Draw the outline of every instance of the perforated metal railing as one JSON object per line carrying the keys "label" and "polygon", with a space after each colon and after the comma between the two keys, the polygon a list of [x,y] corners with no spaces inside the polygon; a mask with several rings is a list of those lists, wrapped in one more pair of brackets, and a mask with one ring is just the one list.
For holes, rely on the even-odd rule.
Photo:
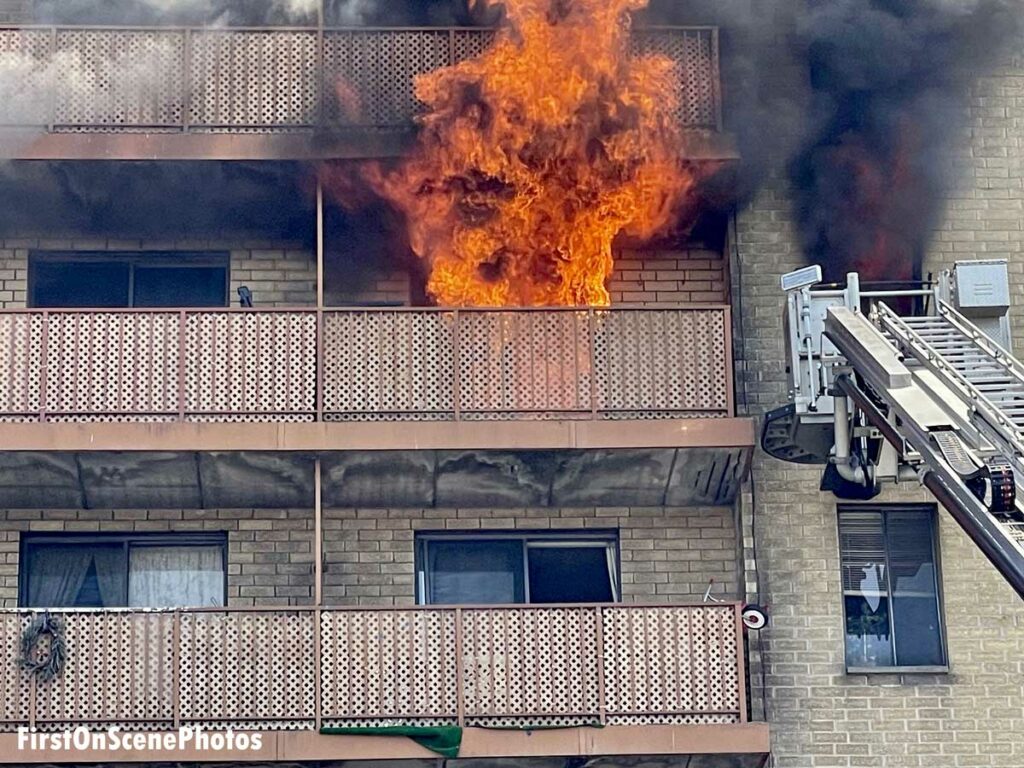
{"label": "perforated metal railing", "polygon": [[648,419],[725,417],[733,414],[729,308],[721,305],[678,308],[499,310],[394,309],[118,310],[0,310],[0,421],[419,421],[585,419]]}
{"label": "perforated metal railing", "polygon": [[20,637],[32,617],[25,611],[0,612],[0,731],[27,725],[50,731],[84,723],[118,724],[128,729],[158,729],[198,723],[208,728],[311,729],[320,725],[449,724],[508,727],[596,724],[693,724],[746,722],[743,640],[738,604],[654,606],[594,605],[437,608],[333,609],[214,609],[167,611],[56,611],[65,628],[67,663],[63,674],[53,682],[41,682],[19,667]]}
{"label": "perforated metal railing", "polygon": [[[421,108],[413,93],[414,76],[475,56],[493,41],[493,30],[465,28],[324,29],[306,28],[218,29],[200,28],[121,28],[0,26],[0,60],[5,66],[4,98],[0,103],[0,125],[39,126],[65,132],[291,132],[329,126],[381,130],[406,127]],[[661,27],[637,30],[632,41],[636,52],[665,54],[677,64],[678,119],[689,128],[716,129],[721,127],[718,33],[714,27]]]}

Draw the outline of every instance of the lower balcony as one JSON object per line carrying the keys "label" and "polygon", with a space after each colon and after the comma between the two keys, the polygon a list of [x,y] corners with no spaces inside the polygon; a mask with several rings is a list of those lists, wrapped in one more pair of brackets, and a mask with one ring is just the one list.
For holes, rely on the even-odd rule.
{"label": "lower balcony", "polygon": [[[434,754],[419,743],[378,730],[392,726],[447,727],[462,737],[457,756],[471,758],[643,755],[719,756],[722,765],[761,766],[768,752],[767,725],[748,722],[743,632],[737,603],[686,606],[547,606],[362,609],[213,609],[161,611],[77,610],[57,612],[66,642],[67,665],[54,682],[42,682],[19,667],[20,640],[33,615],[19,610],[0,613],[0,763],[68,761],[68,754],[18,749],[19,727],[50,733],[86,725],[94,730],[169,731],[183,727],[261,732],[261,749],[218,753],[216,760],[421,759]],[[187,749],[119,754],[99,747],[75,754],[74,762],[203,759]],[[320,729],[345,729],[332,735]]]}

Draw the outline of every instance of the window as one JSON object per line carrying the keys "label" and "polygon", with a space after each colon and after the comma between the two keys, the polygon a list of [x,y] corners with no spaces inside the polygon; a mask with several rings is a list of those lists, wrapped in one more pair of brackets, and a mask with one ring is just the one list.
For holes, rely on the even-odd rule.
{"label": "window", "polygon": [[943,667],[946,663],[938,583],[935,537],[935,508],[927,506],[893,506],[889,507],[841,507],[839,511],[839,530],[846,633],[846,661],[848,669],[928,667]]}
{"label": "window", "polygon": [[619,600],[618,543],[616,533],[589,532],[585,535],[563,534],[421,534],[417,536],[417,599],[420,604],[591,603],[612,602]]}
{"label": "window", "polygon": [[225,254],[140,253],[142,254],[32,252],[29,266],[29,292],[31,306],[44,308],[197,307],[224,307],[228,299],[228,262]]}
{"label": "window", "polygon": [[19,592],[19,603],[25,607],[189,607],[222,606],[226,600],[226,537],[222,534],[174,534],[170,535],[111,535],[81,536],[33,535],[22,540]]}

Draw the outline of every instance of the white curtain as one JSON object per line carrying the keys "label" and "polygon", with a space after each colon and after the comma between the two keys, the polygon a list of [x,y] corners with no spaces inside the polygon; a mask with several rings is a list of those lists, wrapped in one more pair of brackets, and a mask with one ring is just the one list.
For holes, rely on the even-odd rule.
{"label": "white curtain", "polygon": [[129,607],[189,607],[222,606],[224,598],[224,575],[223,552],[221,547],[146,546],[132,548],[130,555],[128,601]]}

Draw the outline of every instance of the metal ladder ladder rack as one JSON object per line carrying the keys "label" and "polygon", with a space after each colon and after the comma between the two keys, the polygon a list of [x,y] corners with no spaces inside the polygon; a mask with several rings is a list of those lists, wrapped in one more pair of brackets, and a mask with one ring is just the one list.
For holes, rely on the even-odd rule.
{"label": "metal ladder ladder rack", "polygon": [[[870,319],[848,307],[829,307],[824,324],[825,334],[858,377],[840,373],[838,387],[905,457],[907,444],[920,454],[919,476],[1018,593],[1024,598],[1024,500],[1015,497],[1016,487],[1024,488],[1024,366],[948,305],[939,302],[936,316],[901,317],[884,303],[874,303]],[[860,390],[860,382],[867,386],[875,398]],[[889,414],[880,411],[873,403],[881,402]]]}

